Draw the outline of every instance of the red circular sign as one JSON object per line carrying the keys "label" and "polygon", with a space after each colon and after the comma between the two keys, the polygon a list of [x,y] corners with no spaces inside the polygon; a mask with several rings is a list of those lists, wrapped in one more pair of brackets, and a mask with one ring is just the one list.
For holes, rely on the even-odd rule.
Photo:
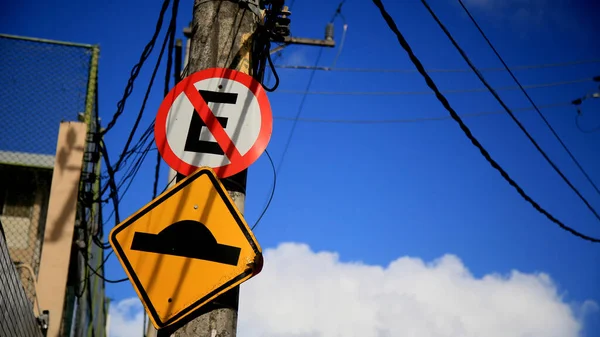
{"label": "red circular sign", "polygon": [[[167,135],[167,119],[172,120],[170,114],[176,114],[184,109],[187,115],[191,109],[193,114],[197,113],[214,138],[224,154],[229,159],[229,163],[221,166],[215,167],[210,166],[215,172],[219,178],[226,178],[244,170],[257,160],[266,148],[271,136],[273,124],[271,107],[265,91],[260,83],[247,74],[230,69],[220,68],[211,68],[191,74],[172,88],[159,107],[154,128],[156,145],[162,157],[171,168],[183,175],[189,175],[199,167],[204,166],[201,162],[197,165],[191,164],[182,158],[184,153],[175,153]],[[250,92],[249,96],[257,102],[260,113],[260,124],[256,140],[243,155],[211,110],[195,85],[199,82],[215,78],[220,79],[231,80],[241,84]],[[191,104],[183,108],[174,108],[173,103],[181,94],[185,95]],[[188,132],[188,130],[170,130],[171,134]],[[248,126],[244,126],[239,133],[244,132],[245,127],[247,131]]]}

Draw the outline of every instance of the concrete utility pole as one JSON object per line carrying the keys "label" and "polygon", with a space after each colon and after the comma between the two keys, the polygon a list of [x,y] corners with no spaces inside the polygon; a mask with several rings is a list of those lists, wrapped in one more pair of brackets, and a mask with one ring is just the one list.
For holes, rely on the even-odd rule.
{"label": "concrete utility pole", "polygon": [[[193,19],[191,27],[191,42],[189,46],[189,55],[186,60],[187,74],[214,67],[229,68],[252,75],[251,59],[253,36],[257,29],[260,18],[242,1],[220,0],[194,0]],[[161,337],[171,336],[182,337],[235,337],[237,328],[237,316],[239,296],[239,286],[218,297],[212,302],[199,310],[191,321],[158,331],[156,336]],[[244,213],[247,170],[222,181],[240,212]],[[149,336],[154,335],[154,329],[149,329]],[[184,177],[178,176],[178,180]]]}

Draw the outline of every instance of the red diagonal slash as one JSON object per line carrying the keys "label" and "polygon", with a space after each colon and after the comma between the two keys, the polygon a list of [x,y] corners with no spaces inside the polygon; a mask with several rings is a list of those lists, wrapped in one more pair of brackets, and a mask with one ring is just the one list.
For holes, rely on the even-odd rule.
{"label": "red diagonal slash", "polygon": [[186,95],[201,118],[216,140],[219,145],[223,150],[225,154],[231,162],[234,162],[241,159],[241,155],[232,140],[218,121],[216,117],[195,87],[191,82],[189,85],[186,85],[184,91]]}

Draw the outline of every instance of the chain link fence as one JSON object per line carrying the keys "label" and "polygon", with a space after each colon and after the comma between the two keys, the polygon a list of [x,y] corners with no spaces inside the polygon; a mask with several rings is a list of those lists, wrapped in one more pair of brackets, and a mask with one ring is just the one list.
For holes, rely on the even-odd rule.
{"label": "chain link fence", "polygon": [[[0,336],[23,337],[42,337],[42,332],[25,294],[21,287],[21,283],[15,266],[9,258],[9,254],[7,249],[4,235],[0,232],[0,311],[2,314],[0,321]],[[0,220],[0,230],[3,228]]]}
{"label": "chain link fence", "polygon": [[[97,74],[98,48],[94,46],[37,39],[0,34],[0,175],[0,217],[6,237],[6,244],[13,263],[17,264],[23,286],[31,304],[35,303],[35,280],[38,276],[45,226],[60,121],[81,121],[88,125],[88,135],[79,192],[79,202],[74,240],[82,240],[90,244],[90,234],[97,230],[99,218],[99,205],[93,202],[99,187],[99,162],[98,139],[92,136],[100,130],[97,124]],[[75,276],[69,276],[66,298],[66,311],[73,308],[73,301],[78,302],[78,309],[66,314],[70,321],[79,320],[86,328],[91,324],[83,317],[88,316],[88,311],[97,311],[104,308],[104,283],[86,271],[89,257],[78,253],[75,262]],[[102,260],[102,250],[91,243],[86,253]],[[93,320],[104,321],[104,314],[98,314]],[[94,260],[93,265],[98,266],[98,262]]]}

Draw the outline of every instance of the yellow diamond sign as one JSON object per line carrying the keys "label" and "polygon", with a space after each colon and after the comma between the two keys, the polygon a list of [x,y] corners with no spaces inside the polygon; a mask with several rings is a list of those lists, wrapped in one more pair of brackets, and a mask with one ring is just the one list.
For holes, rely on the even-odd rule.
{"label": "yellow diamond sign", "polygon": [[168,326],[182,319],[217,296],[240,284],[260,272],[262,265],[262,250],[246,222],[212,169],[203,166],[111,230],[109,241],[146,309],[154,326],[158,329]]}

